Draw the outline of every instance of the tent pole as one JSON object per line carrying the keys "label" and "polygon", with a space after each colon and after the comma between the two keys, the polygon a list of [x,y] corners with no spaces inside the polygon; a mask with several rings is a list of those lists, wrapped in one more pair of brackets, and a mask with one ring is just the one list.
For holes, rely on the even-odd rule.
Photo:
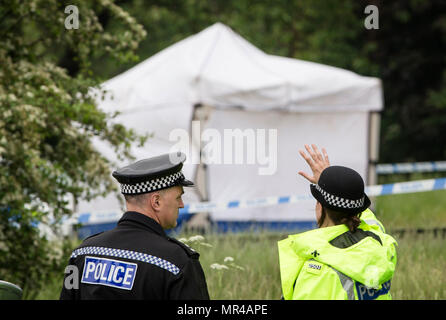
{"label": "tent pole", "polygon": [[[197,182],[197,187],[200,198],[200,201],[209,201],[208,183],[208,179],[207,168],[206,164],[201,162],[201,154],[202,150],[200,148],[199,153],[200,157],[199,159],[200,161],[197,168],[195,178]],[[195,104],[193,114],[192,121],[200,121],[200,127],[202,131],[202,129],[209,117],[211,111],[211,107],[200,103],[201,104]],[[200,133],[200,140],[201,138],[201,131]]]}
{"label": "tent pole", "polygon": [[[369,142],[368,149],[368,159],[369,157],[368,166],[367,185],[377,185],[378,183],[376,168],[379,158],[379,150],[380,128],[380,124],[381,116],[380,112],[369,112],[369,127],[368,138]],[[372,206],[374,206],[375,201],[374,197],[371,198]]]}
{"label": "tent pole", "polygon": [[369,156],[368,173],[368,185],[376,185],[377,183],[376,164],[378,163],[379,155],[379,148],[380,128],[380,124],[381,116],[379,112],[369,112],[369,148],[368,152]]}
{"label": "tent pole", "polygon": [[[194,179],[196,186],[197,193],[201,201],[209,201],[208,178],[208,169],[206,164],[202,162],[201,158],[201,154],[202,150],[200,148],[199,153],[199,164],[198,164]],[[196,212],[187,224],[187,228],[192,231],[197,231],[201,233],[205,233],[210,226],[209,212]],[[200,128],[202,128],[208,119],[211,109],[209,106],[199,103],[194,105],[194,110],[193,114],[192,121],[200,121]],[[201,139],[201,131],[200,135],[199,139]]]}

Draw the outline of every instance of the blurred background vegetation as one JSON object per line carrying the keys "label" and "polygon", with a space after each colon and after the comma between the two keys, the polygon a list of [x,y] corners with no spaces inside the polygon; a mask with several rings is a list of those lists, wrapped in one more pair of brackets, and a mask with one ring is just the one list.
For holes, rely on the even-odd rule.
{"label": "blurred background vegetation", "polygon": [[[446,2],[439,0],[398,0],[394,1],[336,0],[314,1],[310,0],[256,1],[220,0],[166,0],[78,1],[36,0],[24,1],[13,0],[0,2],[0,279],[16,283],[25,289],[27,299],[40,295],[45,279],[52,279],[56,270],[60,274],[67,254],[72,248],[70,242],[56,247],[40,234],[35,227],[38,222],[55,228],[62,219],[71,214],[68,204],[69,199],[91,198],[114,190],[110,178],[110,163],[91,147],[90,138],[94,136],[109,142],[124,157],[132,158],[127,149],[133,143],[144,143],[146,138],[110,121],[115,115],[105,114],[96,108],[88,93],[89,88],[124,71],[172,44],[217,22],[224,23],[266,53],[308,60],[351,70],[362,75],[381,78],[384,89],[384,108],[382,115],[380,146],[380,162],[430,161],[446,159]],[[398,221],[389,220],[390,224],[402,222],[414,227],[433,221],[445,225],[440,210],[444,192],[428,194],[425,200],[404,195],[383,205],[383,212],[405,210]],[[365,7],[371,3],[379,8],[379,30],[368,30],[364,27]],[[76,5],[79,9],[80,29],[66,30],[63,22],[67,16],[63,9],[68,5]],[[274,292],[262,297],[275,298],[278,293]],[[425,213],[423,220],[416,218],[421,211]],[[436,209],[427,209],[432,200]]]}

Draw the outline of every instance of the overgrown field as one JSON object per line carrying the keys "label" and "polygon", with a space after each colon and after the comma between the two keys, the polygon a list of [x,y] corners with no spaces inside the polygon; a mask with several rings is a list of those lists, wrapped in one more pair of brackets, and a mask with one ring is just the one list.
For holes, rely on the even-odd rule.
{"label": "overgrown field", "polygon": [[[385,196],[376,198],[375,212],[377,216],[384,224],[388,232],[394,235],[399,244],[397,269],[392,284],[391,291],[394,299],[446,299],[446,235],[439,231],[436,235],[432,232],[416,233],[416,229],[421,228],[431,229],[441,227],[446,227],[446,190],[439,191]],[[277,241],[286,237],[286,234],[266,232],[254,232],[252,233],[226,234],[205,234],[202,240],[189,242],[191,246],[198,250],[201,254],[200,259],[206,275],[209,290],[212,299],[280,299],[281,295],[277,248]],[[38,294],[37,299],[57,299],[62,285],[62,272],[54,275],[53,282],[48,284],[45,289]],[[406,228],[415,231],[402,234],[397,231]],[[177,236],[190,239],[192,234]]]}

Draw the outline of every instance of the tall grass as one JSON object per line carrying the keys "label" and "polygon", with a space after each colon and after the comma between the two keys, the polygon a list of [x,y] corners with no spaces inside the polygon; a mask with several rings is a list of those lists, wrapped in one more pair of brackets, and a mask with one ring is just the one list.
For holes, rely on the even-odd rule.
{"label": "tall grass", "polygon": [[440,236],[435,237],[432,235],[411,235],[411,237],[406,237],[396,240],[399,242],[397,267],[395,273],[392,283],[392,295],[394,299],[430,300],[435,299],[446,299],[446,239]]}
{"label": "tall grass", "polygon": [[[280,277],[277,250],[277,241],[283,238],[287,235],[269,233],[241,234],[215,234],[205,235],[205,241],[213,246],[211,247],[203,246],[199,244],[192,245],[201,253],[200,258],[206,277],[211,299],[227,299],[232,300],[247,299],[261,299],[273,300],[281,298]],[[394,299],[446,299],[446,238],[430,235],[414,235],[396,238],[399,245],[397,250],[398,256],[397,268],[392,283],[391,292]],[[62,283],[62,273],[54,275],[53,281],[46,286],[38,295],[36,299],[58,299]],[[215,269],[210,266],[215,264],[226,265],[229,269]],[[225,257],[232,257],[233,261],[225,262]]]}
{"label": "tall grass", "polygon": [[[267,232],[251,232],[253,233],[221,234],[205,234],[204,242],[213,246],[211,247],[198,242],[189,244],[201,253],[200,260],[205,273],[210,294],[212,299],[281,299],[280,277],[277,248],[277,241],[285,238],[287,234]],[[397,251],[398,257],[397,268],[392,283],[391,293],[394,299],[446,299],[446,238],[438,233],[436,237],[432,234],[406,234],[399,236],[395,234],[398,245]],[[375,210],[378,218],[384,223],[388,233],[403,228],[423,228],[446,227],[446,190],[438,191],[376,197]],[[62,271],[54,276],[53,281],[47,285],[43,291],[39,292],[37,299],[58,299],[62,283],[63,276]],[[227,268],[212,268],[214,264],[223,265]],[[183,234],[178,237],[186,237],[191,236]],[[226,258],[230,256],[233,260]]]}
{"label": "tall grass", "polygon": [[396,234],[395,237],[398,242],[398,259],[396,271],[392,284],[393,299],[446,299],[446,237],[442,232],[435,235],[432,230],[436,228],[446,228],[446,190],[436,190],[438,191],[382,196],[376,198],[376,215],[385,225],[388,232],[392,235],[392,230],[409,229],[407,230],[424,229],[428,231],[423,234],[409,233],[400,238]]}
{"label": "tall grass", "polygon": [[[277,241],[283,239],[286,235],[261,233],[256,235],[250,234],[211,235],[205,240],[213,244],[213,248],[202,248],[198,245],[194,246],[201,251],[201,260],[206,276],[211,299],[281,299],[280,278],[277,251]],[[418,235],[414,234],[410,236],[406,235],[401,238],[395,237],[398,242],[397,255],[398,259],[397,266],[392,283],[391,292],[394,300],[413,299],[417,300],[428,299],[446,299],[446,239],[439,236],[435,237],[431,234]],[[234,257],[234,262],[245,269],[241,270],[233,268],[218,270],[209,267],[214,263],[222,263],[226,256]]]}
{"label": "tall grass", "polygon": [[[266,232],[260,232],[256,233],[220,234],[212,234],[206,237],[206,241],[214,246],[211,248],[208,247],[200,248],[200,244],[195,247],[201,252],[200,260],[207,278],[208,287],[211,299],[267,299],[272,300],[281,298],[280,278],[278,261],[277,242],[280,238],[284,238],[284,235]],[[228,269],[214,269],[210,266],[216,263],[228,266]],[[224,262],[226,256],[235,259],[231,262]]]}
{"label": "tall grass", "polygon": [[[263,232],[264,233],[232,234],[221,235],[215,234],[208,235],[206,241],[212,244],[214,248],[195,246],[201,253],[201,261],[206,275],[211,298],[216,299],[279,299],[281,294],[277,247],[277,241],[286,237],[286,234]],[[394,235],[398,243],[397,254],[398,260],[391,291],[394,299],[446,299],[446,238],[441,232],[436,235],[432,233],[418,234],[408,232],[400,236]],[[375,211],[377,216],[384,224],[388,233],[392,234],[392,230],[430,228],[446,227],[446,189],[437,191],[385,196],[375,198]],[[234,257],[234,262],[246,269],[242,271],[234,268],[219,270],[210,268],[211,264],[217,262],[221,263],[226,256]]]}

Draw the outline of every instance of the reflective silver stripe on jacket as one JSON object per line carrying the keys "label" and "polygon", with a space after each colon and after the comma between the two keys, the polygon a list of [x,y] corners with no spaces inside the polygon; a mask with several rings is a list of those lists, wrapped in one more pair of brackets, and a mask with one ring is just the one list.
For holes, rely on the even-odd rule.
{"label": "reflective silver stripe on jacket", "polygon": [[374,225],[378,226],[383,233],[385,233],[385,229],[384,231],[383,228],[377,221],[373,219],[368,219],[370,220],[363,220],[369,225]]}
{"label": "reflective silver stripe on jacket", "polygon": [[348,300],[355,300],[354,285],[354,281],[349,277],[337,270],[331,267],[329,268],[331,268],[336,272],[340,280],[343,287],[343,288],[347,293]]}

